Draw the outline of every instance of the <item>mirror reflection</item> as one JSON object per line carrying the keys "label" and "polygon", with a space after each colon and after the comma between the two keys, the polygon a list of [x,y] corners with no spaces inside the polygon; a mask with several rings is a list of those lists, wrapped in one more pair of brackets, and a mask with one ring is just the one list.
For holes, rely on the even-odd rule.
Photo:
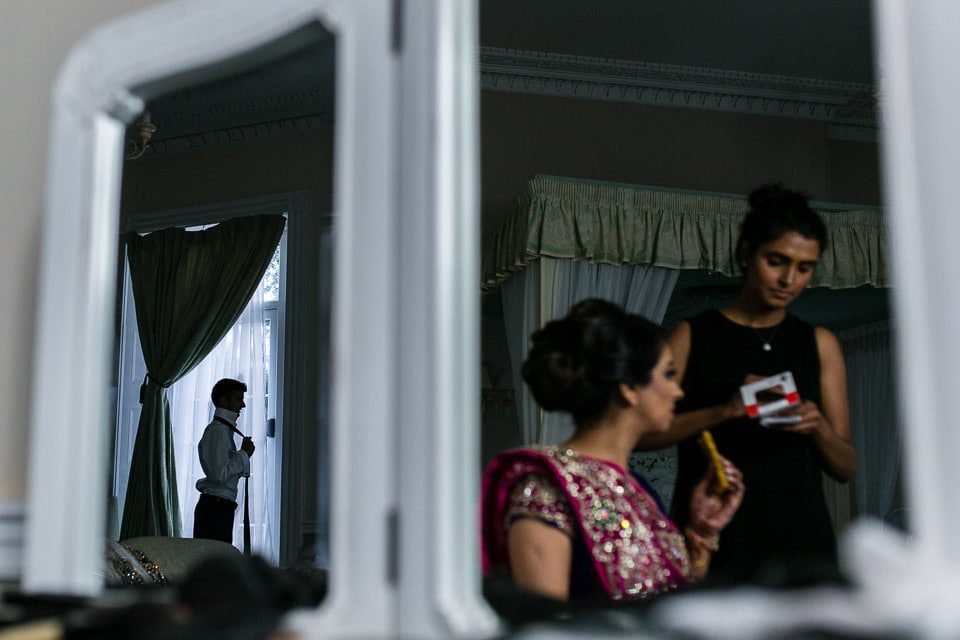
{"label": "mirror reflection", "polygon": [[[757,583],[771,586],[837,580],[835,540],[859,515],[880,518],[888,527],[907,528],[908,518],[900,487],[900,442],[887,292],[889,285],[879,173],[869,2],[739,3],[613,3],[588,10],[574,3],[513,3],[491,0],[481,4],[483,314],[482,321],[482,463],[503,472],[502,451],[533,448],[547,458],[583,442],[594,422],[530,393],[539,378],[529,370],[539,344],[535,332],[563,319],[585,299],[600,298],[665,327],[683,394],[670,427],[658,431],[642,419],[628,457],[614,461],[685,535],[697,483],[709,464],[697,436],[704,428],[712,432],[719,455],[743,474],[744,502],[727,529],[693,534],[712,548],[712,534],[720,533],[715,585]],[[509,562],[526,548],[505,532],[485,549],[504,551],[501,575],[540,594],[570,598],[583,584],[604,587],[607,564],[576,545],[580,538],[592,539],[586,522],[567,530],[526,504],[505,522],[546,523],[535,542],[566,534],[565,560],[548,587]],[[795,423],[762,426],[720,411],[735,406],[740,384],[791,370],[801,393]],[[747,197],[761,185],[782,185],[776,210],[809,210],[805,223],[777,223],[760,236],[741,235],[744,216],[767,197]],[[521,498],[541,492],[569,505],[561,489],[522,485]],[[756,274],[784,266],[787,275],[768,284]],[[631,404],[627,391],[609,390],[618,410]],[[737,339],[704,322],[728,322]],[[717,413],[690,426],[691,413]],[[702,551],[687,534],[681,549]],[[491,600],[504,612],[510,599]],[[620,377],[619,384],[646,382]],[[650,556],[628,558],[638,565]],[[580,360],[558,358],[572,367]]]}
{"label": "mirror reflection", "polygon": [[151,565],[169,582],[176,583],[201,561],[249,553],[275,566],[322,573],[328,568],[328,382],[335,85],[336,40],[317,24],[215,71],[166,80],[161,87],[145,87],[146,109],[127,129],[122,185],[116,336],[115,423],[113,435],[108,556],[122,570],[106,582],[150,583],[159,580]]}

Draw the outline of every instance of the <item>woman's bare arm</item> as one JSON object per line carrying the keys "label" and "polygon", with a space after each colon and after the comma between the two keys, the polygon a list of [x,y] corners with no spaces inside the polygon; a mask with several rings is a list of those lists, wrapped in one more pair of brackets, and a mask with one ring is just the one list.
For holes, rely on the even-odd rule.
{"label": "woman's bare arm", "polygon": [[540,521],[530,518],[521,518],[511,525],[508,534],[508,549],[513,580],[523,589],[560,600],[567,600],[569,593],[569,583],[572,558],[572,541],[564,532]]}
{"label": "woman's bare arm", "polygon": [[857,456],[853,447],[850,426],[845,364],[841,347],[835,335],[825,328],[817,327],[815,333],[820,362],[821,408],[811,401],[804,402],[794,412],[801,416],[801,423],[784,427],[785,431],[807,434],[814,439],[821,457],[821,463],[825,471],[838,481],[845,482],[853,478],[858,468]]}

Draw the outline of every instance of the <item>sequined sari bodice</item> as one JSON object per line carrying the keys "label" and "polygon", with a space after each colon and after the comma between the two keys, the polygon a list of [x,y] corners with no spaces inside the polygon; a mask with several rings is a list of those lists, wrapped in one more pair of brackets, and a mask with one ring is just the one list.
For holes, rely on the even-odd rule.
{"label": "sequined sari bodice", "polygon": [[[488,467],[483,479],[482,512],[482,543],[485,574],[508,570],[507,533],[516,513],[512,506],[515,484],[524,479],[540,476],[550,479],[559,489],[538,502],[532,499],[525,507],[530,517],[538,517],[537,510],[545,514],[544,521],[559,526],[557,517],[568,505],[571,535],[579,536],[586,547],[599,582],[608,596],[614,600],[645,598],[660,592],[686,586],[689,563],[683,536],[658,507],[654,499],[628,474],[615,464],[554,447],[536,447],[507,452],[496,457]],[[550,501],[567,501],[559,507]]]}

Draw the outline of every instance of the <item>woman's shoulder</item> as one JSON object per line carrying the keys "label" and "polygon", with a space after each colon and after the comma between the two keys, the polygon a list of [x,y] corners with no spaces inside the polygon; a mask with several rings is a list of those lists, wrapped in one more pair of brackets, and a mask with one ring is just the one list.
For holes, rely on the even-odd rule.
{"label": "woman's shoulder", "polygon": [[608,461],[580,454],[568,448],[557,446],[535,445],[505,451],[494,457],[484,473],[484,485],[507,483],[511,484],[524,475],[535,474],[549,477],[563,486],[582,483],[590,484],[597,482],[600,477],[615,473],[622,475],[626,473]]}
{"label": "woman's shoulder", "polygon": [[572,536],[574,532],[574,515],[566,493],[553,476],[542,472],[532,472],[518,478],[511,486],[505,512],[505,519],[508,525],[520,518],[532,518],[550,525]]}
{"label": "woman's shoulder", "polygon": [[483,485],[485,491],[492,490],[496,487],[506,488],[518,481],[523,476],[534,474],[550,477],[556,475],[556,466],[553,461],[557,458],[557,447],[537,446],[527,446],[501,452],[494,457],[485,468],[483,475]]}
{"label": "woman's shoulder", "polygon": [[819,347],[824,336],[833,337],[833,333],[824,327],[811,323],[792,314],[787,314],[782,324],[781,332],[785,335],[792,335],[804,338],[807,340],[815,341]]}
{"label": "woman's shoulder", "polygon": [[694,315],[690,316],[683,321],[692,327],[708,324],[713,324],[723,322],[725,318],[718,308],[713,307],[701,311]]}
{"label": "woman's shoulder", "polygon": [[589,457],[582,456],[570,449],[555,445],[529,445],[508,450],[500,453],[495,456],[487,467],[487,473],[493,472],[507,468],[541,469],[549,472],[561,474],[572,465],[579,465],[591,462]]}
{"label": "woman's shoulder", "polygon": [[818,352],[822,361],[828,360],[832,360],[839,357],[842,361],[842,347],[839,338],[830,330],[822,326],[815,326],[813,329]]}

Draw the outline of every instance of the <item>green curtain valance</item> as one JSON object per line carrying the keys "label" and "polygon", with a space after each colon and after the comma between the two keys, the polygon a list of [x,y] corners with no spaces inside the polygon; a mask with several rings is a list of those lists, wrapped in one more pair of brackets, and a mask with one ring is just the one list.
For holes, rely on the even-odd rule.
{"label": "green curtain valance", "polygon": [[[733,255],[742,219],[748,207],[746,200],[737,196],[665,190],[540,175],[531,180],[515,201],[513,211],[494,238],[493,244],[483,257],[483,290],[491,290],[512,274],[542,256],[620,265],[646,264],[678,269],[702,269],[735,277],[741,273]],[[880,287],[892,286],[886,260],[885,228],[880,210],[873,208],[846,210],[816,207],[828,229],[828,244],[811,285],[839,289],[870,285]]]}

